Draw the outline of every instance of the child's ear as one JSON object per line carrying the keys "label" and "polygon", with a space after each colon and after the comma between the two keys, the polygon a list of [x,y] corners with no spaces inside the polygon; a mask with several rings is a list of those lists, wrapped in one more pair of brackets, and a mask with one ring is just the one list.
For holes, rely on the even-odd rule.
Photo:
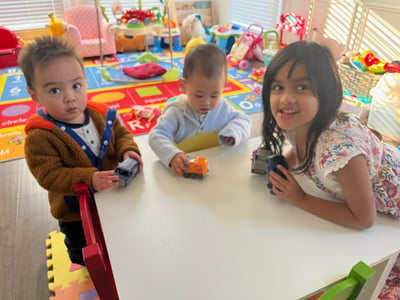
{"label": "child's ear", "polygon": [[28,87],[28,92],[34,102],[38,105],[40,105],[40,102],[37,96],[37,94],[33,89],[29,88]]}
{"label": "child's ear", "polygon": [[186,88],[185,85],[186,83],[184,78],[181,78],[178,80],[179,86],[180,91],[185,92],[186,92]]}

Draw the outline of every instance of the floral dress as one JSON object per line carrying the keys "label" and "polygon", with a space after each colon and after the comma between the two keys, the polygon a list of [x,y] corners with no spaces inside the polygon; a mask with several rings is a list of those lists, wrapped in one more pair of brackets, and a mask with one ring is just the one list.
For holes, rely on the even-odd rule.
{"label": "floral dress", "polygon": [[[340,114],[320,136],[316,145],[314,159],[306,174],[316,185],[320,189],[330,194],[336,199],[344,201],[344,199],[341,187],[332,173],[342,168],[348,163],[350,159],[358,155],[364,155],[368,166],[369,175],[376,201],[377,211],[390,215],[400,220],[400,151],[393,146],[383,143],[366,127],[360,123],[356,116],[350,115]],[[293,130],[288,130],[286,134],[291,143],[295,148],[295,135]]]}

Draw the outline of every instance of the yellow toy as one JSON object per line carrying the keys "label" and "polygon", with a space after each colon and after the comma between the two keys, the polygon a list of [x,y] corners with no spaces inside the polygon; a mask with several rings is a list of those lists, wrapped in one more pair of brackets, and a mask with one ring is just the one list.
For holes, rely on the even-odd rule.
{"label": "yellow toy", "polygon": [[380,59],[376,53],[375,51],[369,50],[365,50],[362,52],[357,54],[352,58],[351,63],[353,66],[362,71],[368,71],[374,73],[384,73],[385,71],[384,67],[386,62]]}
{"label": "yellow toy", "polygon": [[191,38],[188,42],[185,47],[184,54],[186,55],[192,48],[196,47],[201,44],[205,44],[206,43],[202,38],[198,37],[194,38]]}
{"label": "yellow toy", "polygon": [[53,13],[51,13],[48,15],[50,19],[50,23],[48,26],[52,35],[58,36],[62,36],[63,34],[66,30],[66,25],[62,20],[58,19],[56,19]]}

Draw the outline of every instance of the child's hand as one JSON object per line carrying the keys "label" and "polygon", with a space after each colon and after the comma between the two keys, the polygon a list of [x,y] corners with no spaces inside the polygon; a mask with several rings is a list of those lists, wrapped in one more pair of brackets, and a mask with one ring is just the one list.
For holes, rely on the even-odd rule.
{"label": "child's hand", "polygon": [[177,176],[182,176],[185,171],[186,171],[189,164],[189,160],[186,155],[185,153],[178,153],[178,154],[174,156],[170,163],[170,167],[173,174]]}
{"label": "child's hand", "polygon": [[269,179],[273,186],[272,190],[275,194],[293,204],[296,205],[305,197],[305,193],[301,187],[291,173],[282,165],[278,165],[277,168],[285,175],[287,179],[284,178],[276,172],[272,171],[269,172]]}
{"label": "child's hand", "polygon": [[123,154],[123,160],[124,160],[128,158],[132,158],[138,161],[139,163],[139,172],[142,171],[143,167],[143,162],[140,155],[134,151],[128,151]]}
{"label": "child's hand", "polygon": [[221,135],[220,137],[223,141],[224,143],[229,145],[233,145],[235,144],[235,140],[234,137],[228,136],[223,136]]}
{"label": "child's hand", "polygon": [[119,186],[119,178],[116,174],[115,176],[113,170],[108,170],[110,171],[98,171],[93,173],[92,178],[92,186],[94,190],[99,191],[107,189],[112,187]]}

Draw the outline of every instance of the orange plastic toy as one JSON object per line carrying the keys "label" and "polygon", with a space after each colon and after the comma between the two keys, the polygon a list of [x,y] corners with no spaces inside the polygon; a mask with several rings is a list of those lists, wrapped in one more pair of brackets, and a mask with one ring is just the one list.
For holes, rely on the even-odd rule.
{"label": "orange plastic toy", "polygon": [[197,178],[202,179],[207,172],[209,171],[207,158],[201,157],[193,157],[188,159],[190,159],[189,165],[187,170],[188,171],[183,174],[185,178],[192,178],[196,179]]}

